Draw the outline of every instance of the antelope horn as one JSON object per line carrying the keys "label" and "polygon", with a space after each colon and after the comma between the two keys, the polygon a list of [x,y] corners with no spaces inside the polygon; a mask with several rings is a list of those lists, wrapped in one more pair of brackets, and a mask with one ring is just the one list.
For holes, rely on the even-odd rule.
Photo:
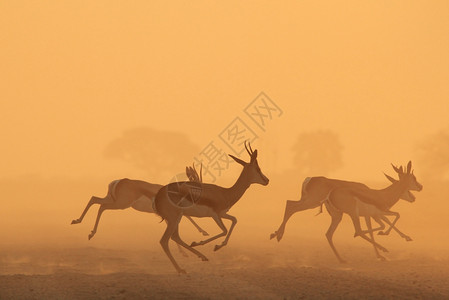
{"label": "antelope horn", "polygon": [[190,171],[188,166],[186,166],[186,170],[185,171],[188,178],[190,181],[191,176],[190,175]]}
{"label": "antelope horn", "polygon": [[193,162],[192,167],[193,165],[193,170],[195,175],[195,179],[197,179],[194,181],[198,181],[199,179],[197,171],[195,167],[195,165]]}
{"label": "antelope horn", "polygon": [[244,142],[245,148],[250,156],[252,155],[252,154],[248,148],[246,143],[246,139]]}
{"label": "antelope horn", "polygon": [[252,155],[254,152],[252,149],[251,144],[250,146],[250,141],[248,141],[248,142],[249,147]]}

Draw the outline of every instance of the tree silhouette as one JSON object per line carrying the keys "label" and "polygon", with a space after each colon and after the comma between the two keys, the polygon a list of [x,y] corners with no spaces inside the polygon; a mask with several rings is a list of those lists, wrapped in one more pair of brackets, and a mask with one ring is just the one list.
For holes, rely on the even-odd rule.
{"label": "tree silhouette", "polygon": [[109,143],[106,147],[104,152],[105,158],[116,159],[125,161],[146,172],[152,178],[159,178],[176,175],[184,170],[185,166],[191,164],[194,156],[201,150],[183,133],[157,130],[145,127],[141,127],[125,131],[122,135]]}
{"label": "tree silhouette", "polygon": [[292,149],[294,152],[294,169],[306,176],[314,176],[321,175],[325,176],[343,166],[342,159],[342,151],[343,147],[340,142],[337,134],[330,130],[317,130],[319,131],[302,133],[298,137]]}
{"label": "tree silhouette", "polygon": [[440,130],[439,132],[429,135],[416,145],[417,161],[423,176],[428,180],[437,181],[446,180],[449,174],[449,130]]}

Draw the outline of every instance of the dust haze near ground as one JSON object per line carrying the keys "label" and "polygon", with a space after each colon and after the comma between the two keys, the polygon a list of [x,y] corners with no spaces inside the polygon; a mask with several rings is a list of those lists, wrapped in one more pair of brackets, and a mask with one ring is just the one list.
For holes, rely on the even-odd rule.
{"label": "dust haze near ground", "polygon": [[[449,201],[449,16],[448,1],[347,2],[295,1],[279,3],[270,1],[182,2],[135,1],[131,4],[106,1],[47,2],[1,1],[0,6],[0,137],[0,191],[2,195],[0,214],[0,299],[191,298],[271,298],[276,299],[363,298],[434,299],[449,298]],[[259,165],[270,180],[268,187],[252,186],[230,211],[239,221],[227,246],[213,253],[213,244],[201,248],[211,261],[205,263],[192,256],[184,258],[172,244],[172,251],[188,275],[178,276],[158,243],[165,227],[158,216],[130,210],[104,212],[95,238],[86,239],[94,224],[97,207],[92,207],[82,224],[70,225],[71,220],[78,218],[92,195],[105,196],[110,181],[127,177],[165,185],[212,141],[220,141],[218,136],[237,116],[248,122],[257,135],[252,147],[259,149]],[[299,200],[303,177],[320,175],[363,182],[373,188],[384,188],[388,183],[382,172],[394,176],[390,163],[401,166],[412,160],[417,180],[425,186],[422,192],[415,192],[416,203],[400,202],[392,208],[402,214],[397,226],[414,239],[408,243],[392,232],[390,236],[376,236],[376,240],[390,250],[386,262],[378,262],[369,243],[354,237],[350,219],[345,216],[333,240],[348,264],[338,264],[324,236],[331,220],[326,213],[315,216],[319,209],[296,213],[290,220],[281,243],[268,238],[282,220],[286,199]],[[262,90],[284,111],[280,117],[271,119],[262,130],[245,117],[244,109]],[[233,163],[215,183],[229,187],[237,177],[241,168]],[[203,238],[185,219],[181,224],[181,235],[187,243]],[[197,222],[211,234],[219,232],[212,220],[201,219]],[[220,143],[225,153],[233,152]]]}
{"label": "dust haze near ground", "polygon": [[256,299],[362,299],[384,299],[388,298],[403,299],[444,299],[448,297],[448,258],[430,258],[399,248],[389,247],[397,253],[390,256],[391,261],[380,263],[365,256],[366,248],[357,246],[341,247],[345,251],[352,251],[351,263],[343,266],[335,261],[328,251],[323,251],[319,242],[303,238],[303,243],[286,242],[282,245],[267,245],[260,248],[253,245],[245,246],[237,242],[221,253],[211,253],[211,249],[204,251],[212,260],[208,262],[200,262],[192,256],[185,258],[176,253],[179,262],[190,271],[182,277],[167,268],[167,258],[161,256],[159,251],[154,249],[136,250],[123,250],[96,248],[78,248],[18,250],[2,249],[7,259],[2,260],[2,267],[7,273],[16,275],[0,275],[0,289],[2,298],[44,299],[109,299],[113,298],[124,299],[239,299],[243,298]]}
{"label": "dust haze near ground", "polygon": [[[378,261],[371,246],[359,238],[353,239],[353,228],[348,216],[344,218],[334,237],[336,247],[349,264],[340,264],[334,256],[324,235],[331,221],[326,212],[317,216],[318,209],[301,212],[293,216],[288,224],[284,238],[280,243],[268,237],[280,224],[286,199],[297,199],[300,186],[293,180],[278,181],[273,178],[271,187],[252,186],[231,211],[239,221],[228,245],[216,252],[212,251],[214,243],[199,248],[211,261],[203,262],[191,255],[184,257],[171,242],[171,249],[180,264],[189,273],[184,276],[178,275],[158,244],[165,227],[158,216],[133,210],[107,211],[103,214],[97,234],[89,242],[87,237],[94,223],[96,206],[91,209],[81,224],[69,225],[72,219],[78,218],[92,191],[100,191],[96,195],[102,195],[105,190],[98,181],[59,182],[56,190],[53,182],[41,182],[28,196],[24,190],[20,195],[28,200],[12,210],[21,212],[21,219],[12,214],[2,213],[1,219],[11,230],[2,231],[2,245],[0,249],[0,298],[75,299],[97,298],[101,299],[182,298],[226,299],[233,298],[277,299],[290,298],[322,299],[333,298],[356,299],[363,298],[440,299],[449,297],[449,259],[447,242],[448,234],[445,228],[449,225],[443,209],[435,210],[425,202],[437,203],[439,208],[445,207],[443,194],[447,194],[447,187],[435,193],[431,186],[416,195],[418,200],[413,204],[399,202],[395,208],[402,213],[397,226],[414,240],[407,242],[393,232],[388,236],[376,236],[376,240],[390,251],[385,262]],[[197,241],[204,237],[185,219],[181,224],[181,235],[186,242]],[[211,234],[219,232],[217,226],[207,219],[199,219],[198,223]],[[4,190],[19,190],[18,182],[2,183]],[[47,205],[33,206],[33,200],[47,198]],[[68,191],[62,199],[58,188]],[[386,179],[376,185],[382,186],[388,184]],[[65,207],[58,204],[65,200]]]}

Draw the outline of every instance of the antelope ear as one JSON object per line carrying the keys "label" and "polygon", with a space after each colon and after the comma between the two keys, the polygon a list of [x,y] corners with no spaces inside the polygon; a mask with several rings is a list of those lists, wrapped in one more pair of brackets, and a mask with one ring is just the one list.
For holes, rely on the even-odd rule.
{"label": "antelope ear", "polygon": [[228,154],[231,158],[235,160],[235,161],[243,166],[245,166],[247,163],[240,159],[230,154]]}
{"label": "antelope ear", "polygon": [[189,166],[187,166],[186,169],[186,174],[189,180],[193,182],[198,182],[199,180],[198,174],[197,173],[195,169]]}
{"label": "antelope ear", "polygon": [[251,157],[251,162],[255,161],[257,159],[257,155],[258,153],[256,149],[252,154]]}
{"label": "antelope ear", "polygon": [[407,173],[410,173],[412,165],[412,163],[410,160],[407,165]]}
{"label": "antelope ear", "polygon": [[389,181],[393,183],[397,182],[397,180],[388,175],[384,173],[384,174]]}

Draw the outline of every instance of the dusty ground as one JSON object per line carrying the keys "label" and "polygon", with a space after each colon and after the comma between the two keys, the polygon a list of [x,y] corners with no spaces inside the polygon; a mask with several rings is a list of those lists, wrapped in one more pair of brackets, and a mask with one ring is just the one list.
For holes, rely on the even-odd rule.
{"label": "dusty ground", "polygon": [[202,248],[211,261],[203,263],[191,255],[184,257],[172,246],[173,252],[181,265],[188,271],[188,275],[177,275],[157,244],[152,249],[130,250],[106,249],[93,247],[73,248],[52,248],[4,247],[0,253],[0,299],[362,299],[449,299],[449,256],[443,252],[436,255],[413,253],[405,247],[393,247],[387,255],[389,261],[381,262],[376,260],[369,246],[345,245],[340,241],[339,251],[351,262],[345,265],[338,264],[324,241],[304,241],[306,246],[287,241],[277,242],[267,240],[263,248],[246,245],[242,242],[231,244],[217,252],[210,251],[212,247]]}

